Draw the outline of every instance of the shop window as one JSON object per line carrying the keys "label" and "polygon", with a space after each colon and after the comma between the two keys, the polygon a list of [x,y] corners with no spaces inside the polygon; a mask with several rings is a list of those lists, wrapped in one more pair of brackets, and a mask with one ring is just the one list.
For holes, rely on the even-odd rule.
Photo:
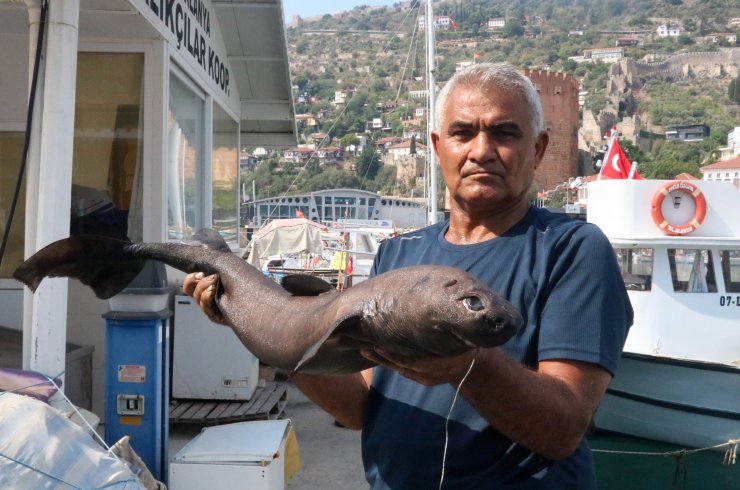
{"label": "shop window", "polygon": [[[10,211],[13,195],[15,191],[24,141],[24,132],[0,132],[0,233],[4,233],[7,225],[10,220]],[[0,279],[10,279],[14,270],[23,261],[25,224],[25,185],[22,185],[15,210],[7,243],[0,267]]]}
{"label": "shop window", "polygon": [[238,227],[237,221],[239,197],[238,187],[239,183],[238,174],[238,124],[221,107],[213,103],[213,131],[211,160],[212,176],[212,227],[216,230],[229,242],[235,243],[237,239]]}
{"label": "shop window", "polygon": [[142,143],[142,108],[144,55],[140,53],[100,53],[84,52],[78,54],[74,133],[70,234],[99,234],[140,241],[142,233]]}
{"label": "shop window", "polygon": [[200,186],[203,163],[203,143],[204,99],[181,80],[173,74],[170,78],[170,87],[167,142],[167,235],[169,239],[178,240],[189,236],[201,227],[202,203],[202,194]]}
{"label": "shop window", "polygon": [[651,290],[651,286],[653,273],[653,248],[617,248],[615,251],[623,279],[627,290],[638,291],[647,291]]}

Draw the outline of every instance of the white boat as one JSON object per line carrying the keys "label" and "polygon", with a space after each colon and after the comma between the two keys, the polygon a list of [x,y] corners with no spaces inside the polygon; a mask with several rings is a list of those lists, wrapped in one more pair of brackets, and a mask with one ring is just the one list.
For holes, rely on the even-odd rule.
{"label": "white boat", "polygon": [[740,263],[740,191],[729,182],[642,180],[602,180],[588,184],[588,221],[597,224],[607,235],[615,249],[635,313],[635,321],[629,333],[618,370],[595,417],[597,428],[693,448],[713,447],[740,438]]}

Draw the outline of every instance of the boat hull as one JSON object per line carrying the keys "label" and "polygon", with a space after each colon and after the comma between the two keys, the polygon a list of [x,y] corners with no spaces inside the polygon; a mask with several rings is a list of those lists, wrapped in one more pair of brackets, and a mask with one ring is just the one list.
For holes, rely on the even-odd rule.
{"label": "boat hull", "polygon": [[617,372],[595,416],[596,428],[693,448],[706,448],[722,444],[732,439],[740,439],[740,369],[726,365],[670,359],[624,352]]}

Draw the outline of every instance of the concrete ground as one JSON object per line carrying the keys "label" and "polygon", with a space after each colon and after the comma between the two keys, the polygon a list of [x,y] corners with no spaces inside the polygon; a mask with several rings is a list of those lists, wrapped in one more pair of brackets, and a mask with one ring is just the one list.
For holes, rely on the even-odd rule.
{"label": "concrete ground", "polygon": [[301,469],[286,485],[286,489],[301,490],[365,490],[369,487],[365,481],[361,459],[360,442],[360,432],[341,428],[334,425],[333,419],[301,394],[292,384],[288,387],[288,401],[285,411],[285,417],[292,420],[296,433],[301,461]]}
{"label": "concrete ground", "polygon": [[[333,419],[310,401],[289,382],[287,402],[284,412],[285,418],[291,419],[296,434],[301,462],[301,469],[286,483],[285,488],[291,490],[366,490],[368,486],[364,479],[360,447],[360,432],[341,428],[334,425]],[[195,424],[178,424],[171,427],[168,451],[171,458],[189,441],[199,433],[203,427]]]}

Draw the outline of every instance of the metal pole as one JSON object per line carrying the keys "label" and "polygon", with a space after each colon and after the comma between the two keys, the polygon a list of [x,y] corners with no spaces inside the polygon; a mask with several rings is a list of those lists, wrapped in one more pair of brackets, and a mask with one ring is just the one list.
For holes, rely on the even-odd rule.
{"label": "metal pole", "polygon": [[431,134],[434,127],[435,117],[435,102],[436,98],[435,81],[435,56],[434,33],[435,26],[432,5],[432,0],[427,0],[426,11],[426,26],[427,34],[426,38],[427,66],[428,114],[427,127],[427,142],[429,158],[429,179],[430,205],[428,219],[428,224],[433,224],[437,222],[438,201],[437,192],[437,183],[438,179],[437,170],[437,161],[436,154],[433,147]]}

